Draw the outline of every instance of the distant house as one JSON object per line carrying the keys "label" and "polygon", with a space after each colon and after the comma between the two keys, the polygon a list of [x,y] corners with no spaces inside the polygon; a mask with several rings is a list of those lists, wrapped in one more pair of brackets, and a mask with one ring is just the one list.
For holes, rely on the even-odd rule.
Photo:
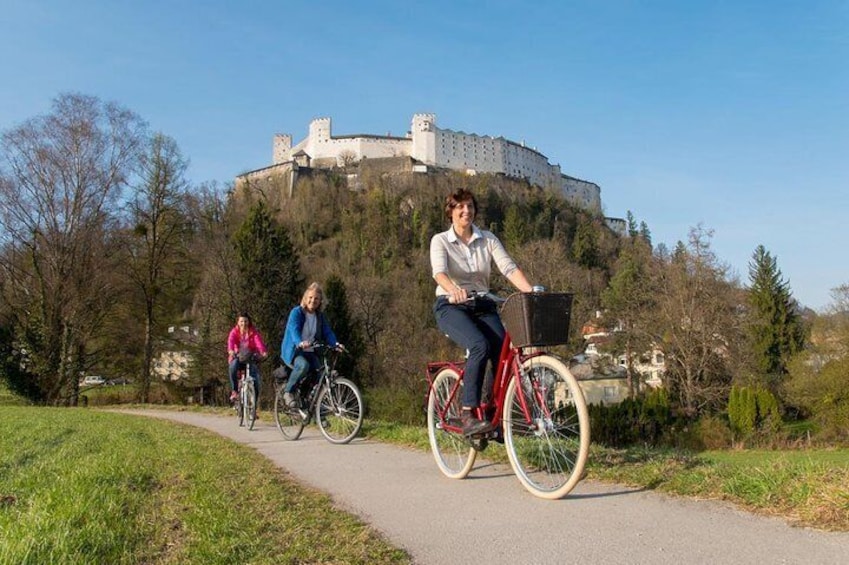
{"label": "distant house", "polygon": [[607,370],[600,370],[597,364],[594,368],[592,359],[584,357],[583,359],[573,359],[570,369],[578,381],[588,404],[605,405],[616,404],[627,398],[629,393],[625,371],[614,365],[608,365]]}
{"label": "distant house", "polygon": [[191,354],[187,346],[193,343],[199,333],[189,326],[170,326],[168,329],[169,339],[163,343],[163,347],[153,364],[153,374],[162,381],[169,381],[173,382],[185,379],[189,376],[189,371],[192,361]]}
{"label": "distant house", "polygon": [[[627,356],[623,353],[616,355],[604,351],[604,346],[610,343],[615,332],[621,331],[621,327],[607,328],[601,323],[601,312],[597,312],[595,319],[586,322],[582,327],[582,336],[586,343],[583,354],[577,356],[572,359],[571,370],[580,383],[589,403],[598,404],[608,404],[617,403],[628,397],[627,374]],[[649,351],[632,357],[632,368],[640,377],[639,388],[648,387],[655,388],[662,386],[665,367],[665,357],[662,351],[656,347]]]}

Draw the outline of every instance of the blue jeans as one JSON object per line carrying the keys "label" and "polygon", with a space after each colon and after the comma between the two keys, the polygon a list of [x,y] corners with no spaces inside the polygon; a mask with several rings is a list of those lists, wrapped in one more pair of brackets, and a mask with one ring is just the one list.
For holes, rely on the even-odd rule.
{"label": "blue jeans", "polygon": [[433,310],[439,329],[453,341],[468,351],[468,357],[465,367],[462,405],[466,407],[476,407],[480,405],[483,380],[488,359],[492,364],[492,370],[496,370],[502,346],[506,333],[494,304],[487,304],[481,301],[467,305],[451,305],[446,297],[438,297],[434,305]]}
{"label": "blue jeans", "polygon": [[[229,378],[231,386],[231,390],[237,391],[237,374],[239,370],[244,368],[246,364],[241,362],[235,357],[229,365]],[[258,399],[259,398],[260,388],[260,375],[257,364],[249,361],[249,370],[255,381],[255,391]]]}
{"label": "blue jeans", "polygon": [[285,392],[289,393],[293,392],[296,387],[303,378],[307,375],[309,370],[316,371],[320,368],[320,364],[318,356],[314,352],[301,351],[296,354],[292,364],[292,370],[284,390]]}

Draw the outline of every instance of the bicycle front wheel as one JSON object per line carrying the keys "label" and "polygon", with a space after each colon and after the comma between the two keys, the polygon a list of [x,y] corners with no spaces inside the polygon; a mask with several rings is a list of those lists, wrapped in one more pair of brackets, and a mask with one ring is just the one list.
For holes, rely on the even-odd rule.
{"label": "bicycle front wheel", "polygon": [[289,407],[284,400],[285,387],[280,386],[275,396],[274,407],[274,415],[275,423],[285,439],[293,441],[299,438],[304,428],[304,422],[298,410]]}
{"label": "bicycle front wheel", "polygon": [[239,427],[243,426],[244,420],[244,416],[241,399],[241,394],[234,400],[234,408],[236,413],[236,417]]}
{"label": "bicycle front wheel", "polygon": [[257,410],[257,400],[255,388],[252,381],[247,384],[245,408],[245,422],[246,426],[249,430],[253,429],[256,418]]}
{"label": "bicycle front wheel", "polygon": [[319,429],[327,441],[336,444],[347,444],[357,435],[361,428],[364,414],[362,396],[357,386],[349,380],[344,378],[337,378],[327,387],[323,387],[319,394],[316,406],[316,416]]}
{"label": "bicycle front wheel", "polygon": [[462,433],[446,429],[445,424],[453,420],[460,427],[462,387],[458,373],[454,369],[446,368],[438,373],[434,379],[428,396],[427,413],[428,434],[432,452],[440,471],[449,478],[458,479],[465,478],[473,468],[477,452],[463,436]]}
{"label": "bicycle front wheel", "polygon": [[565,365],[555,357],[544,355],[527,360],[521,368],[520,374],[510,381],[505,396],[504,431],[505,443],[512,468],[522,485],[535,496],[546,499],[558,499],[570,492],[581,479],[588,455],[590,436],[589,415],[583,394],[577,381]]}

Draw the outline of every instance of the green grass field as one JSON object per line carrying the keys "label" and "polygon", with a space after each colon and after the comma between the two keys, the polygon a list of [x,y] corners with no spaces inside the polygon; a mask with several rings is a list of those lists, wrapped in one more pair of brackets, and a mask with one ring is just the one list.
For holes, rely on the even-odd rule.
{"label": "green grass field", "polygon": [[[224,439],[206,431],[161,420],[87,409],[27,407],[0,389],[0,426],[5,432],[0,438],[0,563],[394,563],[409,563],[409,556],[385,542],[374,530],[354,517],[333,508],[327,497],[290,480],[284,472],[249,448]],[[592,446],[587,478],[647,488],[684,496],[729,501],[752,512],[781,517],[793,523],[829,530],[849,531],[849,449],[778,451],[726,451],[695,454],[655,449],[613,450]],[[425,428],[366,421],[364,433],[375,440],[429,450]],[[493,461],[507,462],[503,447],[492,443],[482,456]]]}
{"label": "green grass field", "polygon": [[148,418],[83,409],[4,407],[0,412],[0,526],[0,563],[30,564],[135,563],[261,564],[298,563],[409,563],[406,553],[389,545],[371,527],[331,506],[329,498],[290,480],[285,473],[251,449],[200,429]]}

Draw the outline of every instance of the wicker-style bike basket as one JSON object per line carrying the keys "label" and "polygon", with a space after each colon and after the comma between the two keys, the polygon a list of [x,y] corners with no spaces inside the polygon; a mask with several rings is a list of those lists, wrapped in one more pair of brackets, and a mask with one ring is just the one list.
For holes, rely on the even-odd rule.
{"label": "wicker-style bike basket", "polygon": [[542,346],[549,346],[567,343],[568,339],[572,298],[573,294],[561,293],[516,293],[507,298],[501,310],[501,319],[510,336],[512,342],[515,347]]}

